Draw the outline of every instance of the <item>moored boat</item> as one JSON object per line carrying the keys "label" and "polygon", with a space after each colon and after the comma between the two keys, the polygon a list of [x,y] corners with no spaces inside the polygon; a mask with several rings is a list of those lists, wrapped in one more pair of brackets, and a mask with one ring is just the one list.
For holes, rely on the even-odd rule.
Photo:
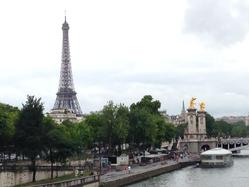
{"label": "moored boat", "polygon": [[201,154],[200,159],[201,157],[201,167],[225,167],[230,166],[234,163],[233,162],[232,152],[228,150],[220,148],[216,148],[209,150],[202,153]]}

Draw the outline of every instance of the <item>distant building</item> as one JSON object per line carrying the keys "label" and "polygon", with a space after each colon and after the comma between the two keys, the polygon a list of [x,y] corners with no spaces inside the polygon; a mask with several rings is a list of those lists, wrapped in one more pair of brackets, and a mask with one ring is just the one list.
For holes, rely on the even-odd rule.
{"label": "distant building", "polygon": [[66,120],[70,120],[72,122],[78,122],[85,118],[82,116],[78,116],[74,113],[73,112],[66,109],[62,109],[54,110],[56,109],[50,111],[49,116],[51,116],[55,122],[59,124]]}
{"label": "distant building", "polygon": [[245,125],[248,126],[249,126],[249,115],[245,117]]}
{"label": "distant building", "polygon": [[240,121],[244,121],[246,124],[247,119],[246,121],[246,118],[249,118],[249,116],[245,117],[247,116],[224,116],[220,118],[216,118],[216,121],[221,121],[222,120],[226,122],[231,124],[236,123]]}
{"label": "distant building", "polygon": [[176,126],[187,123],[187,113],[185,109],[185,106],[184,101],[183,101],[181,113],[178,115],[168,115],[166,111],[161,111],[161,114],[165,117],[166,121],[175,125]]}
{"label": "distant building", "polygon": [[170,116],[168,115],[166,110],[161,110],[163,111],[159,111],[162,116],[163,116],[168,123]]}

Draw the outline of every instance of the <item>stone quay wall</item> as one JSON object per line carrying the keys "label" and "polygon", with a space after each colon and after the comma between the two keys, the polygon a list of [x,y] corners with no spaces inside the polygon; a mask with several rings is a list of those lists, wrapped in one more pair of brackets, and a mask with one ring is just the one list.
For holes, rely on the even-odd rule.
{"label": "stone quay wall", "polygon": [[[0,187],[8,187],[16,185],[24,184],[25,183],[32,182],[32,172],[27,170],[23,170],[25,171],[1,171],[0,174]],[[36,174],[36,180],[49,179],[51,174],[50,171],[46,170],[42,171],[37,171]],[[54,176],[61,176],[73,173],[73,171],[54,171]]]}
{"label": "stone quay wall", "polygon": [[173,165],[163,166],[159,168],[141,173],[138,173],[133,175],[125,176],[125,177],[110,181],[101,183],[101,186],[106,187],[112,187],[123,186],[141,181],[147,179],[151,177],[157,176],[162,174],[165,173],[180,169],[188,166],[193,165],[197,163],[196,161],[189,161],[187,162],[180,162]]}
{"label": "stone quay wall", "polygon": [[56,182],[46,183],[36,185],[28,186],[31,187],[74,187],[72,186],[77,187],[75,186],[80,187],[82,186],[87,187],[99,187],[99,176],[97,175],[91,175],[93,176],[81,177],[72,179],[61,181]]}

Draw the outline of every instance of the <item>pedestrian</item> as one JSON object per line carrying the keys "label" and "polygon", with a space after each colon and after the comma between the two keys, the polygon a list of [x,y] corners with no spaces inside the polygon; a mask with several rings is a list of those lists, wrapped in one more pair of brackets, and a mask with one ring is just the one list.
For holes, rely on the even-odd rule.
{"label": "pedestrian", "polygon": [[131,166],[129,164],[128,169],[128,173],[131,173]]}
{"label": "pedestrian", "polygon": [[179,154],[176,154],[176,160],[178,163],[179,158]]}
{"label": "pedestrian", "polygon": [[183,159],[183,153],[181,153],[180,156],[181,159]]}

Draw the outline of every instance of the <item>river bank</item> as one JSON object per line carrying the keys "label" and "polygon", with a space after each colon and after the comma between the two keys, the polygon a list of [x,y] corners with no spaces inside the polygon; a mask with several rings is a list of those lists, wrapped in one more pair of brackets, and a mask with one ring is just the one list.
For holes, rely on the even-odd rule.
{"label": "river bank", "polygon": [[166,173],[155,177],[152,177],[134,184],[127,185],[127,187],[147,187],[151,186],[156,187],[173,187],[171,186],[178,187],[217,187],[221,186],[226,187],[237,187],[235,186],[244,187],[249,187],[249,179],[248,175],[249,171],[249,158],[234,158],[234,163],[231,167],[215,168],[206,168],[191,166],[171,172]]}
{"label": "river bank", "polygon": [[177,162],[176,161],[168,160],[166,164],[164,163],[155,163],[144,166],[139,166],[132,168],[130,173],[127,172],[129,171],[122,171],[116,172],[118,171],[111,172],[106,173],[108,174],[102,175],[100,180],[101,186],[110,187],[122,186],[134,183],[143,180],[147,179],[151,177],[157,176],[161,174],[169,172],[183,168],[187,166],[196,164],[200,160],[197,158],[192,158],[188,159],[182,159]]}

